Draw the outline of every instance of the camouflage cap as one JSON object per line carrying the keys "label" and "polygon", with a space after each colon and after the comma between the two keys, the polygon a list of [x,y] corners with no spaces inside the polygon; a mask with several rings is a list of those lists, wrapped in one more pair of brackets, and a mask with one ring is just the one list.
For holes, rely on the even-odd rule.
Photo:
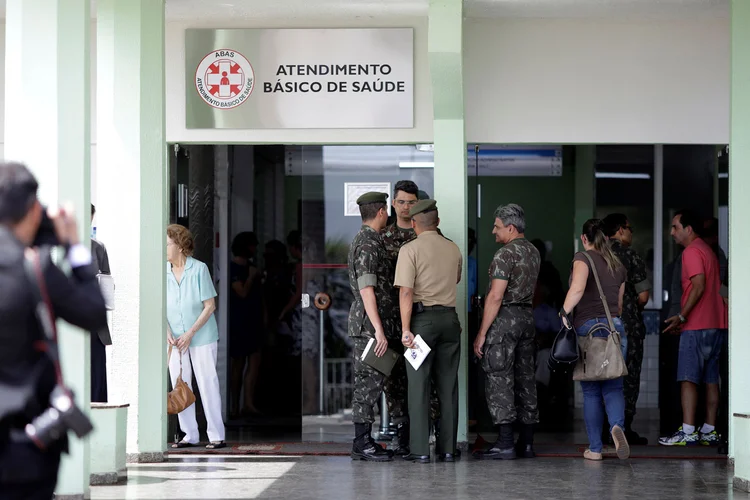
{"label": "camouflage cap", "polygon": [[436,200],[428,199],[418,201],[410,210],[409,214],[411,218],[412,217],[421,213],[426,213],[438,210],[437,209],[437,204]]}
{"label": "camouflage cap", "polygon": [[368,192],[363,194],[357,199],[356,203],[360,206],[364,204],[375,203],[387,203],[388,194],[380,192]]}
{"label": "camouflage cap", "polygon": [[417,196],[418,200],[426,200],[430,199],[430,197],[428,193],[422,190],[419,190]]}

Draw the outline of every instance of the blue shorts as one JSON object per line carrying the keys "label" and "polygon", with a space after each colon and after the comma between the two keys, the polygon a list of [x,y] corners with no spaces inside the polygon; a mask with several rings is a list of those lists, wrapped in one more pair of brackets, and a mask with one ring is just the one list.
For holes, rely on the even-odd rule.
{"label": "blue shorts", "polygon": [[680,337],[677,380],[695,383],[720,384],[720,373],[719,368],[722,345],[727,334],[727,329],[706,329],[704,330],[687,330],[682,332]]}

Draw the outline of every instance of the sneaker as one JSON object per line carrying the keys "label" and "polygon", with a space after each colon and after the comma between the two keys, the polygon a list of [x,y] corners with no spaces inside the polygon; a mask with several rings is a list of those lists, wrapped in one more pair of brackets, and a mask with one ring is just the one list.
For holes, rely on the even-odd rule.
{"label": "sneaker", "polygon": [[701,445],[706,446],[717,446],[720,442],[720,438],[716,430],[709,433],[700,433],[699,441]]}
{"label": "sneaker", "polygon": [[691,434],[686,434],[681,426],[676,433],[671,436],[659,438],[659,444],[666,446],[693,446],[699,444],[699,436],[698,432],[694,432]]}
{"label": "sneaker", "polygon": [[592,450],[587,449],[584,453],[584,458],[588,460],[595,461],[601,461],[603,458],[601,453],[595,452],[590,451]]}

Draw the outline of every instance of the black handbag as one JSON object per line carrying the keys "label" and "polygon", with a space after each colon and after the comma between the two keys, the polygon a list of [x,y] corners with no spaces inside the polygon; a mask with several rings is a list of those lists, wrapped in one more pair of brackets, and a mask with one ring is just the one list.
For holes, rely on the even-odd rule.
{"label": "black handbag", "polygon": [[574,370],[579,358],[579,347],[577,334],[565,312],[561,310],[560,314],[566,318],[570,327],[566,327],[566,321],[561,322],[561,328],[555,338],[552,345],[547,363],[551,372],[560,373],[570,373]]}

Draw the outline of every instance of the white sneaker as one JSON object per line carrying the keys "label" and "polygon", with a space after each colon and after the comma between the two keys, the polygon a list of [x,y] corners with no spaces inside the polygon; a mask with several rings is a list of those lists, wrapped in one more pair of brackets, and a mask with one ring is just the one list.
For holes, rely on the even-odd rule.
{"label": "white sneaker", "polygon": [[676,433],[671,436],[659,438],[659,444],[666,446],[693,446],[699,444],[700,440],[698,432],[694,432],[690,434],[686,434],[681,426]]}

